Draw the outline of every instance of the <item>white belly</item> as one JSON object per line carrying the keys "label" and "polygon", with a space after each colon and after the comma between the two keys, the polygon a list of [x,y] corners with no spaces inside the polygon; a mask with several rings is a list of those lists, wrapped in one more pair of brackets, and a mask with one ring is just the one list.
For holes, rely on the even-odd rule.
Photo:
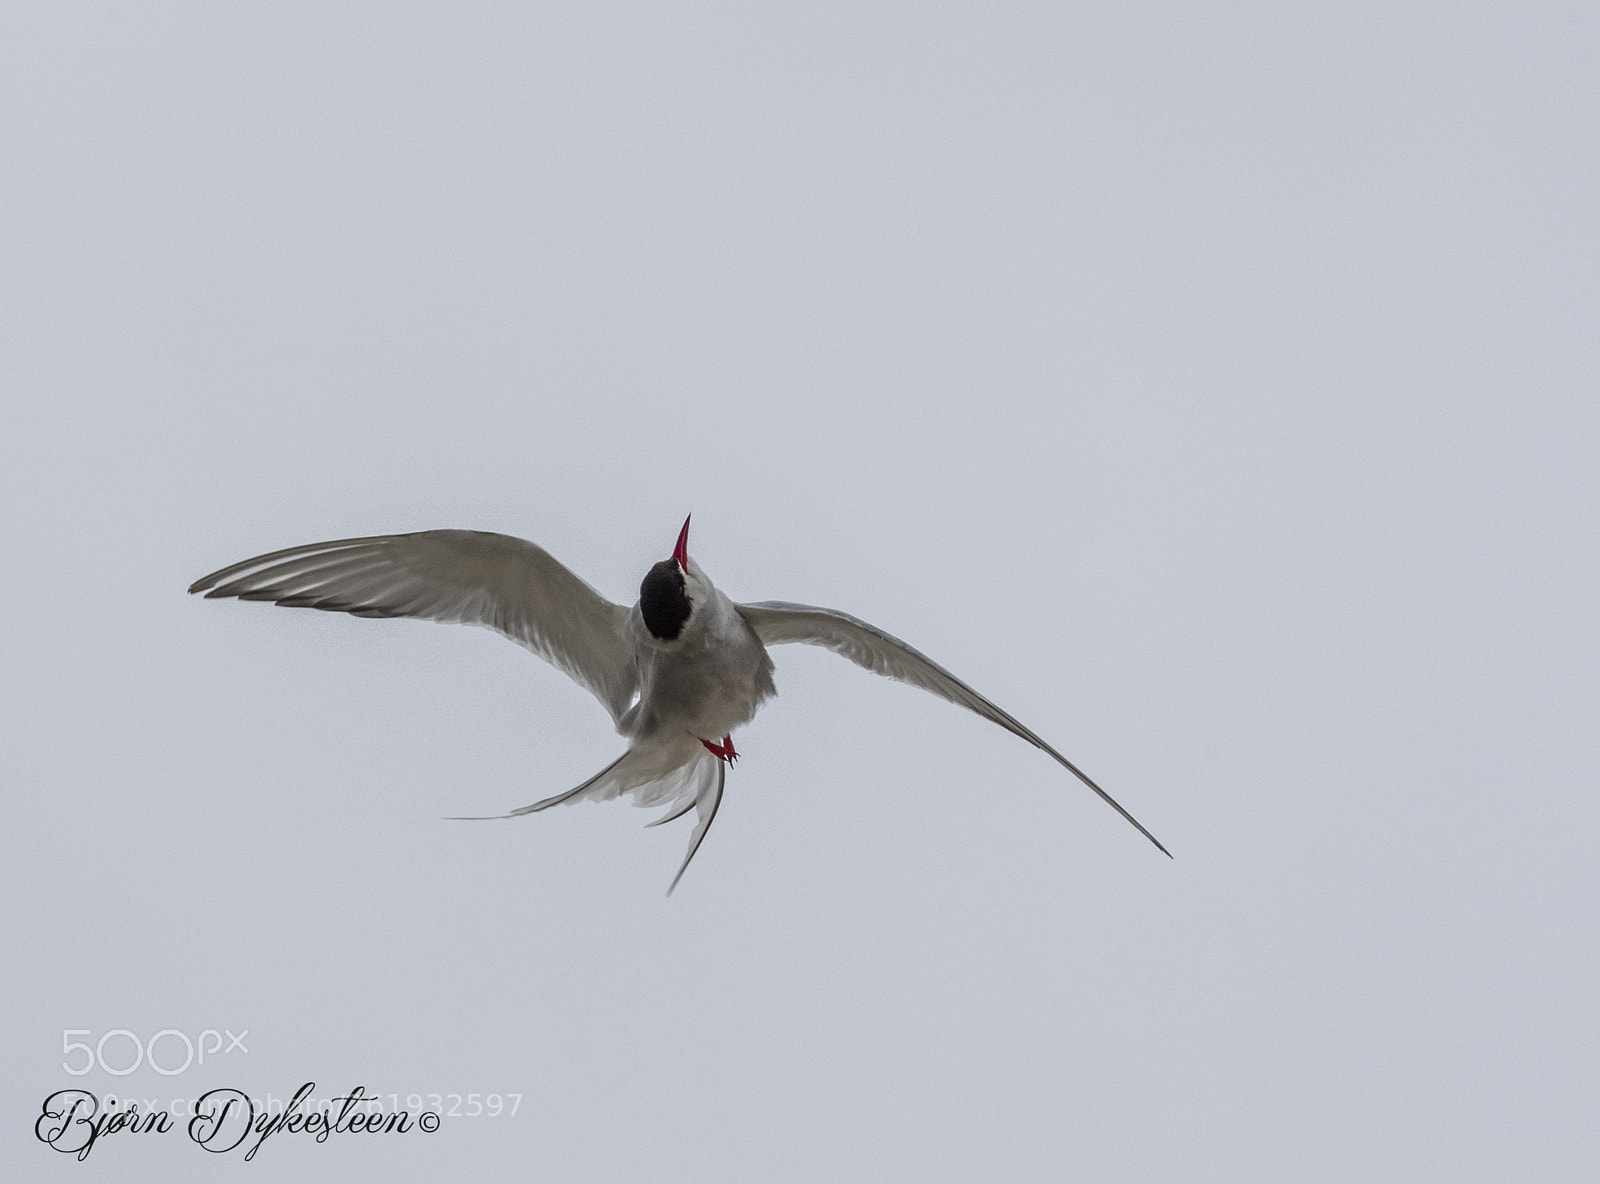
{"label": "white belly", "polygon": [[619,720],[618,730],[637,742],[686,732],[700,739],[718,740],[752,719],[761,702],[775,693],[772,662],[758,638],[725,598],[708,616],[700,628],[686,629],[682,639],[670,646],[653,645],[641,648],[641,695],[638,704]]}

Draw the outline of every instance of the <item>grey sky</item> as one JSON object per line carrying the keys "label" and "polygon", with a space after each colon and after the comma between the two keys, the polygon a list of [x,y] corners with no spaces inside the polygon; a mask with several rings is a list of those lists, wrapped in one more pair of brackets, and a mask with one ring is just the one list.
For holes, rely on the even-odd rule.
{"label": "grey sky", "polygon": [[[1596,821],[1597,594],[1597,17],[1587,5],[1153,6],[460,6],[11,6],[0,11],[0,487],[9,575],[0,682],[9,819],[4,829],[0,1164],[27,1180],[415,1179],[682,1180],[1591,1180],[1600,1151]],[[954,707],[799,646],[777,650],[779,696],[744,733],[720,818],[674,898],[663,898],[691,827],[611,804],[480,826],[441,816],[500,812],[574,785],[621,751],[601,709],[564,677],[488,632],[188,599],[190,580],[249,554],[327,538],[457,525],[531,537],[612,598],[627,602],[692,510],[696,558],[735,599],[795,598],[860,614],[943,662],[1076,760],[1175,852],[1171,863],[1043,754]],[[165,1100],[224,1085],[282,1097],[309,1079],[331,1092],[522,1094],[517,1116],[449,1118],[435,1135],[277,1138],[243,1168],[171,1136],[111,1139],[80,1164],[32,1139],[41,1099],[64,1086]],[[62,1031],[250,1029],[249,1048],[173,1077],[63,1072]]]}

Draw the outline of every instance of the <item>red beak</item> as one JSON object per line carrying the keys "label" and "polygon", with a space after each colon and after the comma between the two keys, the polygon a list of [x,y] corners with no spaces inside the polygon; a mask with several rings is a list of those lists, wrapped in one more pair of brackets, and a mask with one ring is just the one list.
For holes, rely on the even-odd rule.
{"label": "red beak", "polygon": [[689,530],[690,518],[687,516],[678,538],[672,557],[686,572],[688,559],[687,550],[687,539]]}

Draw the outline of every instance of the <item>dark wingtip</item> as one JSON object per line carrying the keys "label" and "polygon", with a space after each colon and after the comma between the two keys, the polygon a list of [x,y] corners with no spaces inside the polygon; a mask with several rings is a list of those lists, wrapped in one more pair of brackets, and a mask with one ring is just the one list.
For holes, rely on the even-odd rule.
{"label": "dark wingtip", "polygon": [[1145,828],[1119,807],[1118,808],[1124,815],[1159,851],[1170,859],[1174,859],[1171,852]]}
{"label": "dark wingtip", "polygon": [[1118,810],[1124,813],[1124,815],[1159,851],[1170,859],[1174,858],[1169,850],[1149,831],[1141,824],[1135,820],[1118,806]]}

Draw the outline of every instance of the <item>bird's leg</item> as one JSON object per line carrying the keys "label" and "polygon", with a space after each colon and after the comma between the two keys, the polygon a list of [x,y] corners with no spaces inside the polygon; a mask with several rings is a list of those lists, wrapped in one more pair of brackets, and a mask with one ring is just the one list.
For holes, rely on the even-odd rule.
{"label": "bird's leg", "polygon": [[702,738],[699,740],[706,749],[721,760],[731,763],[738,759],[738,755],[733,746],[730,735],[725,735],[720,746]]}

